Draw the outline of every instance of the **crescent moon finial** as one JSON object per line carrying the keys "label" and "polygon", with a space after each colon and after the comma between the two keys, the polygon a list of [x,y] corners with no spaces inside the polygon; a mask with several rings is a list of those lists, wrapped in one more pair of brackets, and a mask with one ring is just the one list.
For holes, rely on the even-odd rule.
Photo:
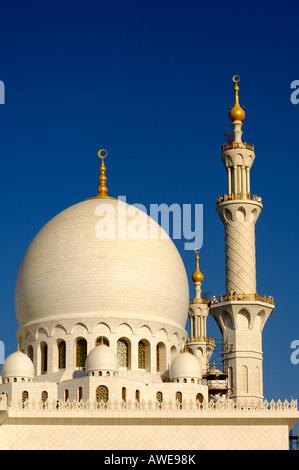
{"label": "crescent moon finial", "polygon": [[238,75],[234,75],[236,76],[233,76],[232,80],[236,83],[238,83],[240,81],[240,77]]}

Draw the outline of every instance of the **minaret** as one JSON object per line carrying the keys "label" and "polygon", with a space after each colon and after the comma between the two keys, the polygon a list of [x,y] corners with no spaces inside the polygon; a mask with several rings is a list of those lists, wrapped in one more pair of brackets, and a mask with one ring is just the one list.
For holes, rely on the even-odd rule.
{"label": "minaret", "polygon": [[199,357],[202,366],[203,374],[207,374],[209,367],[209,360],[215,347],[215,343],[214,339],[207,337],[207,331],[206,322],[209,311],[208,301],[201,296],[201,288],[204,277],[199,268],[199,250],[195,250],[196,256],[196,269],[192,276],[192,279],[194,283],[195,291],[195,296],[193,300],[191,300],[189,307],[189,315],[191,327],[191,332],[190,337],[188,340],[188,348],[195,356]]}
{"label": "minaret", "polygon": [[250,193],[250,171],[255,158],[254,146],[242,141],[242,127],[245,116],[244,108],[239,107],[239,76],[234,76],[235,105],[230,111],[229,116],[232,122],[233,130],[233,135],[230,141],[222,147],[222,160],[227,172],[228,194],[218,198],[216,209],[224,225],[225,231],[225,258],[226,294],[217,299],[213,297],[211,302],[210,313],[216,321],[222,333],[226,351],[224,359],[229,378],[229,388],[233,388],[231,398],[263,399],[262,348],[262,331],[267,319],[274,309],[273,297],[257,295],[256,281],[255,224],[263,208],[261,198]]}

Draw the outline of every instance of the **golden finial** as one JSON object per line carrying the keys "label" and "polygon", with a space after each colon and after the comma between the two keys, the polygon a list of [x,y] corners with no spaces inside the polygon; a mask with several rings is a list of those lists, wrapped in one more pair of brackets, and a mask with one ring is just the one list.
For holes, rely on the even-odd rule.
{"label": "golden finial", "polygon": [[234,90],[235,92],[235,102],[234,106],[230,111],[229,116],[232,122],[237,121],[237,120],[242,122],[245,118],[245,113],[244,108],[241,108],[239,102],[239,97],[238,93],[239,89],[238,82],[240,81],[240,77],[236,74],[232,79],[235,84]]}
{"label": "golden finial", "polygon": [[194,273],[193,271],[192,279],[194,283],[200,282],[201,283],[203,281],[204,277],[200,270],[199,269],[199,254],[198,254],[200,250],[199,249],[195,249],[196,257],[196,269]]}
{"label": "golden finial", "polygon": [[18,341],[17,352],[20,352],[19,347],[19,343]]}
{"label": "golden finial", "polygon": [[106,185],[107,178],[105,174],[106,170],[106,168],[104,164],[104,159],[107,157],[108,153],[105,149],[101,149],[98,153],[99,158],[101,158],[102,162],[100,168],[100,175],[99,179],[100,185],[98,189],[98,198],[103,198],[108,197],[108,189]]}
{"label": "golden finial", "polygon": [[184,351],[182,352],[187,353],[188,352],[187,349],[187,344],[185,343]]}

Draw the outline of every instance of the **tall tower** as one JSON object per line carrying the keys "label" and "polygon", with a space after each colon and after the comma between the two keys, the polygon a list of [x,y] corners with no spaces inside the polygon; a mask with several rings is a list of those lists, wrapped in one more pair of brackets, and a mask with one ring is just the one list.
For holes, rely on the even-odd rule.
{"label": "tall tower", "polygon": [[190,301],[189,309],[190,327],[190,336],[187,347],[192,353],[200,359],[204,375],[209,371],[209,362],[211,355],[215,348],[215,340],[207,336],[207,327],[206,323],[209,310],[208,301],[202,297],[201,292],[202,283],[204,278],[203,274],[199,268],[199,250],[195,250],[196,256],[196,269],[192,276],[192,279],[194,283],[195,293],[194,299]]}
{"label": "tall tower", "polygon": [[225,232],[225,259],[226,293],[219,298],[213,297],[211,302],[210,313],[216,321],[222,333],[224,343],[231,345],[225,357],[229,380],[229,386],[232,390],[231,398],[256,399],[263,399],[262,346],[262,331],[265,324],[274,307],[273,297],[257,295],[256,279],[255,224],[263,208],[261,198],[250,193],[250,171],[255,157],[254,146],[242,141],[242,127],[245,114],[239,103],[239,76],[234,76],[235,105],[230,111],[229,115],[233,128],[231,139],[222,148],[222,160],[227,172],[228,193],[217,199],[216,210],[224,224]]}

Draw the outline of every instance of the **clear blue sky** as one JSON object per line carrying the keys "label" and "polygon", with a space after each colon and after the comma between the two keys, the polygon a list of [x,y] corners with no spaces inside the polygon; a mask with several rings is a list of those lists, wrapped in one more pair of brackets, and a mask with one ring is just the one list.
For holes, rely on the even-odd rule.
{"label": "clear blue sky", "polygon": [[[200,256],[200,265],[205,274],[204,289],[215,296],[225,292],[224,228],[215,210],[216,198],[226,191],[226,173],[221,160],[221,146],[224,142],[223,132],[232,131],[227,111],[233,103],[232,75],[240,75],[240,103],[246,107],[243,140],[255,144],[256,158],[251,173],[251,190],[263,197],[264,210],[257,223],[257,289],[259,294],[274,295],[276,308],[265,327],[263,337],[264,363],[264,394],[267,399],[289,398],[291,393],[299,399],[299,366],[290,362],[290,343],[299,338],[297,297],[298,293],[298,189],[299,107],[290,103],[291,81],[299,79],[298,60],[298,2],[220,2],[151,0],[133,1],[25,1],[2,2],[0,36],[0,78],[5,84],[5,105],[0,105],[1,204],[0,303],[1,320],[0,339],[5,342],[6,356],[15,350],[17,325],[14,304],[14,289],[18,268],[27,247],[40,228],[60,211],[97,193],[99,162],[97,151],[106,147],[110,155],[106,162],[110,196],[126,195],[128,203],[204,204],[204,241]],[[194,266],[194,252],[183,250],[183,242],[177,244],[190,277]],[[221,335],[211,318],[208,334],[218,339]],[[194,287],[190,281],[190,297]]]}

